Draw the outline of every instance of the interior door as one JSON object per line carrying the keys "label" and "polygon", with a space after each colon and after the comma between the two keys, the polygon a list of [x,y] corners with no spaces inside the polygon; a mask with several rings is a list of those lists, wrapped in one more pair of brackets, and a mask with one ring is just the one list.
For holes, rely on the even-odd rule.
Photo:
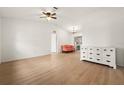
{"label": "interior door", "polygon": [[57,52],[57,36],[55,32],[54,31],[51,35],[51,52]]}

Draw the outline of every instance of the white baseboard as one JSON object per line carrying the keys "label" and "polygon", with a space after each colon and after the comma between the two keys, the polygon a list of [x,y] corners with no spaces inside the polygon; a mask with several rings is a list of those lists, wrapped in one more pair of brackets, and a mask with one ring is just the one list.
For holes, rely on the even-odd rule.
{"label": "white baseboard", "polygon": [[1,62],[0,64],[4,63],[9,62],[15,61],[28,59],[38,57],[50,55],[50,53],[49,53],[42,55],[38,55],[29,57],[19,58],[6,60]]}

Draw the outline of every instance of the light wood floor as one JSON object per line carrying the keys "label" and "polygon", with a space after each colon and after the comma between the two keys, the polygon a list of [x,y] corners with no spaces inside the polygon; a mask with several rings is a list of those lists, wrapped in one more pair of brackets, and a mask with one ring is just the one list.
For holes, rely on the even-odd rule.
{"label": "light wood floor", "polygon": [[0,84],[34,84],[32,85],[37,84],[124,84],[124,68],[120,68],[119,66],[117,70],[115,70],[107,66],[96,64],[88,62],[79,61],[79,53],[65,53],[63,54],[56,54],[40,57],[39,57],[28,59],[12,62],[4,63],[0,65]]}

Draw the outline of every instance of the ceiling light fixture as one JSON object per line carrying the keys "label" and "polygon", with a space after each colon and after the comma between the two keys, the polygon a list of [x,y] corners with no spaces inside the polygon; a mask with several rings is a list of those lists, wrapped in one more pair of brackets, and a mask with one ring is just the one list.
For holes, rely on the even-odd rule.
{"label": "ceiling light fixture", "polygon": [[78,33],[77,32],[77,26],[72,26],[72,34]]}
{"label": "ceiling light fixture", "polygon": [[51,17],[47,17],[47,19],[49,22],[52,18]]}
{"label": "ceiling light fixture", "polygon": [[57,7],[53,7],[51,11],[49,10],[45,10],[41,12],[41,14],[40,18],[46,18],[48,21],[52,19],[57,19],[56,12],[56,11],[58,8]]}

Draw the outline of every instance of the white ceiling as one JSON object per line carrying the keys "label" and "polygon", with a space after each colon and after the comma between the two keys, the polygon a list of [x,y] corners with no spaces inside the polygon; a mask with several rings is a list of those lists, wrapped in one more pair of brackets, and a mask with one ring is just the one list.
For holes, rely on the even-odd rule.
{"label": "white ceiling", "polygon": [[[77,8],[69,7],[71,8],[63,7],[59,7],[57,11],[56,10],[57,16],[57,20],[51,20],[51,24],[52,23],[57,26],[61,27],[64,26],[64,28],[69,26],[67,25],[77,25],[81,18],[83,21],[83,18],[86,18],[84,17],[96,11],[97,10],[99,9],[97,8],[80,8],[82,7]],[[46,9],[46,10],[50,10],[53,8],[48,7],[50,8],[46,7],[7,7],[9,8],[5,7],[1,7],[0,10],[0,16],[10,18],[16,18],[30,20],[37,21],[41,21],[45,22],[47,20],[45,19],[40,19],[40,16],[41,10]]]}
{"label": "white ceiling", "polygon": [[27,19],[36,20],[36,17],[37,19],[39,15],[40,17],[40,8],[18,8],[14,7],[16,8],[12,7],[14,8],[0,8],[0,15],[3,17],[14,18],[18,18]]}
{"label": "white ceiling", "polygon": [[[6,8],[8,7],[1,7],[0,10],[0,16],[4,17],[15,18],[29,19],[34,20],[39,20],[40,12],[43,8],[41,7],[42,8],[38,7],[20,7],[16,8],[18,7],[14,7],[8,8],[10,7]],[[57,12],[58,20],[64,19],[68,20],[66,19],[71,20],[78,20],[76,19],[84,16],[86,16],[91,13],[101,8],[79,8],[81,7],[77,8],[67,8],[59,7],[59,9],[55,12]],[[48,10],[52,8],[48,8],[46,6],[47,11]]]}
{"label": "white ceiling", "polygon": [[[86,17],[97,12],[106,11],[110,11],[110,12],[114,10],[120,11],[120,10],[124,11],[124,8],[107,8],[93,7],[95,8],[91,7],[87,8],[89,7],[58,7],[60,8],[56,11],[57,13],[57,15],[58,19],[56,20],[51,20],[52,22],[53,23],[58,26],[66,26],[66,27],[70,25],[75,25],[82,24],[80,23],[84,21],[82,20],[86,20]],[[44,23],[44,20],[47,21],[44,19],[40,19],[39,16],[40,18],[40,11],[45,8],[41,7],[17,7],[19,8],[15,7],[10,7],[12,8],[8,7],[9,8],[5,7],[1,7],[0,10],[0,16],[5,17],[12,18],[27,19],[25,20],[43,21]],[[50,10],[48,9],[52,9],[47,7],[44,9]]]}

